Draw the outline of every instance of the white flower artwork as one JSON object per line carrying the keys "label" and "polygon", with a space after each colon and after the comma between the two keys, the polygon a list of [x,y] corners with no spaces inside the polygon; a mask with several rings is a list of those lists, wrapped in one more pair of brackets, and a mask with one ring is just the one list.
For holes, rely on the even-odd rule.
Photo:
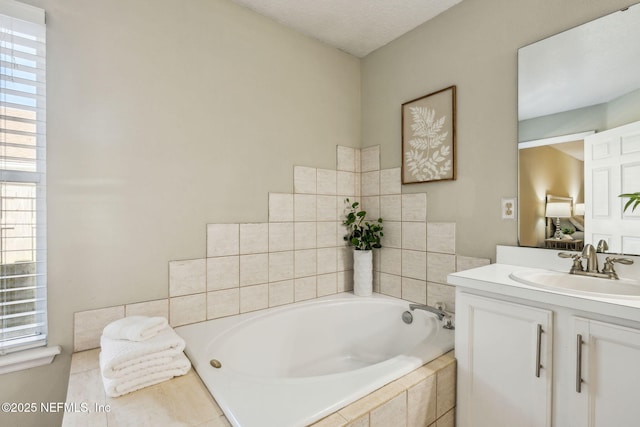
{"label": "white flower artwork", "polygon": [[[441,92],[451,90],[455,97],[455,86],[428,96],[403,104],[403,182],[408,183],[454,179],[454,158],[453,154],[454,140],[453,135],[454,130],[454,98],[450,98]],[[441,94],[441,97],[434,102],[430,102],[429,96]],[[452,109],[443,108],[442,101],[446,103],[449,99],[453,101],[448,107]]]}

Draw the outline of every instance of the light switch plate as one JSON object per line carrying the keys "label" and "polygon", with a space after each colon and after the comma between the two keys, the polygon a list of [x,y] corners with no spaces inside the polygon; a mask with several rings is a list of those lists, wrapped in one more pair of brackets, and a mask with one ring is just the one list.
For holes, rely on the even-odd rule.
{"label": "light switch plate", "polygon": [[515,214],[516,210],[516,198],[501,198],[501,215],[502,219],[507,220],[515,220],[516,216]]}

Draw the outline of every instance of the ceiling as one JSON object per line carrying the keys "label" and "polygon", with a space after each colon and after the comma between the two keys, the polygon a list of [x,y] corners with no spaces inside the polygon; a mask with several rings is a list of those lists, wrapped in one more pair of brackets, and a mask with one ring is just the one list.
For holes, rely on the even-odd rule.
{"label": "ceiling", "polygon": [[235,3],[249,8],[282,24],[344,51],[358,57],[362,57],[383,46],[462,1],[463,0],[404,0],[400,1],[380,0],[231,0]]}

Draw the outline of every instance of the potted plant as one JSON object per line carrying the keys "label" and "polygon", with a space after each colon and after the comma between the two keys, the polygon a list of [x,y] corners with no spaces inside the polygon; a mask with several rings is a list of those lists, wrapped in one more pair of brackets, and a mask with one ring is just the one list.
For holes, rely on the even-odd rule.
{"label": "potted plant", "polygon": [[343,238],[354,246],[354,294],[360,296],[371,296],[373,287],[373,274],[372,249],[377,248],[381,248],[381,238],[383,234],[382,218],[378,218],[375,222],[371,223],[366,221],[366,211],[359,210],[359,202],[353,202],[352,204],[348,198],[344,200],[347,205],[346,214],[346,218],[342,223],[347,227],[348,233]]}
{"label": "potted plant", "polygon": [[634,193],[630,193],[620,194],[619,197],[628,197],[629,199],[626,203],[624,207],[623,212],[626,212],[627,209],[631,207],[631,211],[633,212],[639,205],[640,207],[640,192],[636,192]]}

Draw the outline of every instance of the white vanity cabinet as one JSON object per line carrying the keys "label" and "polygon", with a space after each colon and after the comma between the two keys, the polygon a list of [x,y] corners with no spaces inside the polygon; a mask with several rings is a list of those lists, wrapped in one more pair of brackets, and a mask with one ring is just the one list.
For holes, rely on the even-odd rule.
{"label": "white vanity cabinet", "polygon": [[[638,389],[640,382],[640,330],[577,317],[574,319],[574,333],[576,337],[576,389],[572,396],[574,414],[576,418],[575,426],[603,426],[630,427],[640,425],[640,393]],[[578,385],[578,378],[582,379]]]}
{"label": "white vanity cabinet", "polygon": [[524,427],[551,426],[552,359],[551,355],[553,315],[551,311],[474,295],[458,292],[456,296],[456,357],[458,361],[458,407],[457,422],[458,427],[506,427],[515,426]]}
{"label": "white vanity cabinet", "polygon": [[[457,273],[449,276],[449,282],[456,285],[456,333],[455,350],[458,361],[458,382],[457,423],[458,427],[545,426],[568,427],[640,427],[640,300],[617,303],[593,298],[581,298],[519,286],[508,278],[510,268],[498,265],[484,268],[477,273]],[[471,279],[476,275],[482,280]]]}

